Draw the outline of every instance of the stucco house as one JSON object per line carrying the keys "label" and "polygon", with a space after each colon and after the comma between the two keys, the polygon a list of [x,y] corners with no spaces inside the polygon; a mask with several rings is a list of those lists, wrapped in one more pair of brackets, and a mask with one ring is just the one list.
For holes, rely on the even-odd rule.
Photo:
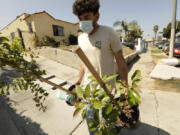
{"label": "stucco house", "polygon": [[53,37],[55,40],[61,44],[63,40],[68,40],[68,36],[71,34],[76,35],[77,37],[79,26],[78,28],[78,23],[73,23],[57,19],[56,19],[45,11],[41,11],[43,12],[39,12],[31,14],[24,13],[19,16],[17,16],[15,20],[14,20],[9,24],[2,29],[0,31],[1,35],[4,36],[8,37],[11,41],[14,37],[20,37],[22,40],[24,44],[23,44],[25,48],[33,48],[35,45],[33,38],[34,40],[35,35],[40,39],[45,36]]}

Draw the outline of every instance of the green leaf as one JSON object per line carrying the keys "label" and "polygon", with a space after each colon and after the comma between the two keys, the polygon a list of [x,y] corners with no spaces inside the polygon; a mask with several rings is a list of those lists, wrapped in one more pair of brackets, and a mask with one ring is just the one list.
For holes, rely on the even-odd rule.
{"label": "green leaf", "polygon": [[25,87],[24,87],[26,91],[28,88],[28,83],[25,83]]}
{"label": "green leaf", "polygon": [[108,76],[107,75],[103,75],[102,79],[105,83],[105,79],[106,80]]}
{"label": "green leaf", "polygon": [[23,90],[21,82],[17,82],[18,86],[20,90]]}
{"label": "green leaf", "polygon": [[2,87],[1,90],[0,94],[3,96],[5,95],[4,90]]}
{"label": "green leaf", "polygon": [[113,109],[109,115],[108,116],[110,121],[112,122],[116,122],[117,121],[117,117],[119,114],[119,110]]}
{"label": "green leaf", "polygon": [[102,131],[100,130],[98,131],[93,135],[103,135]]}
{"label": "green leaf", "polygon": [[120,101],[117,102],[119,106],[122,106],[124,104]]}
{"label": "green leaf", "polygon": [[140,70],[136,70],[132,76],[131,78],[132,82],[132,87],[137,87],[137,85],[141,80],[141,74]]}
{"label": "green leaf", "polygon": [[8,42],[9,41],[8,38],[4,37],[0,37],[0,44],[4,42]]}
{"label": "green leaf", "polygon": [[124,92],[122,88],[118,88],[116,89],[117,93],[115,93],[119,96],[122,96],[120,95],[124,94]]}
{"label": "green leaf", "polygon": [[114,74],[110,75],[106,78],[105,77],[105,82],[108,82],[118,77],[118,74]]}
{"label": "green leaf", "polygon": [[90,79],[92,81],[96,81],[97,82],[96,78],[93,76],[89,76],[88,79]]}
{"label": "green leaf", "polygon": [[132,82],[134,80],[142,78],[141,77],[141,71],[140,70],[136,70],[132,76],[131,78]]}
{"label": "green leaf", "polygon": [[129,96],[128,100],[131,106],[138,105],[136,104],[140,104],[141,100],[140,102],[140,97],[139,93],[135,90],[134,89],[130,89],[128,92],[128,96]]}
{"label": "green leaf", "polygon": [[104,107],[104,104],[97,100],[95,100],[93,104],[95,109],[100,109]]}
{"label": "green leaf", "polygon": [[88,84],[85,89],[85,94],[88,98],[90,96],[90,92],[91,88],[90,90],[90,84]]}
{"label": "green leaf", "polygon": [[106,126],[103,130],[103,135],[111,135],[110,129],[107,127]]}
{"label": "green leaf", "polygon": [[41,94],[45,92],[41,87],[39,90]]}
{"label": "green leaf", "polygon": [[103,99],[100,101],[104,102],[108,102],[110,99],[110,97],[106,95],[105,95]]}
{"label": "green leaf", "polygon": [[95,127],[92,128],[90,128],[90,132],[91,130],[92,132],[98,129]]}
{"label": "green leaf", "polygon": [[81,98],[82,98],[84,93],[82,88],[78,85],[76,85],[76,92],[78,97]]}
{"label": "green leaf", "polygon": [[104,90],[102,89],[97,89],[95,93],[94,92],[94,96],[102,96],[100,95],[104,94]]}
{"label": "green leaf", "polygon": [[37,98],[38,94],[38,91],[36,91],[35,95]]}
{"label": "green leaf", "polygon": [[94,121],[91,121],[88,123],[90,128],[93,127],[94,123]]}
{"label": "green leaf", "polygon": [[75,105],[76,110],[77,109],[83,109],[85,105],[85,104],[81,102]]}
{"label": "green leaf", "polygon": [[42,99],[43,96],[39,96],[39,99]]}
{"label": "green leaf", "polygon": [[44,93],[44,96],[48,96],[49,94],[48,93]]}
{"label": "green leaf", "polygon": [[83,120],[84,119],[85,119],[87,113],[87,109],[84,109],[81,115]]}
{"label": "green leaf", "polygon": [[97,123],[94,121],[89,121],[88,124],[90,128],[90,132],[91,130],[92,132],[96,130],[97,130]]}
{"label": "green leaf", "polygon": [[13,89],[16,94],[18,90],[17,85],[16,83],[14,86],[13,84]]}
{"label": "green leaf", "polygon": [[10,94],[9,91],[10,86],[8,85],[7,84],[6,93],[8,96]]}
{"label": "green leaf", "polygon": [[142,80],[140,79],[135,79],[132,81],[132,85],[133,87],[137,86],[137,84]]}
{"label": "green leaf", "polygon": [[137,90],[133,89],[132,88],[133,95],[138,98],[140,98],[140,95]]}
{"label": "green leaf", "polygon": [[116,85],[122,88],[126,87],[126,84],[121,81],[117,80],[116,81]]}
{"label": "green leaf", "polygon": [[105,84],[106,88],[110,91],[112,90],[111,86],[109,84]]}
{"label": "green leaf", "polygon": [[106,115],[110,114],[113,108],[113,104],[108,104],[105,108],[105,113]]}
{"label": "green leaf", "polygon": [[88,79],[90,79],[93,84],[98,84],[98,82],[94,76],[89,76]]}
{"label": "green leaf", "polygon": [[36,104],[36,107],[39,107],[40,105],[41,104]]}
{"label": "green leaf", "polygon": [[99,110],[97,109],[95,109],[94,118],[95,124],[96,126],[100,123]]}

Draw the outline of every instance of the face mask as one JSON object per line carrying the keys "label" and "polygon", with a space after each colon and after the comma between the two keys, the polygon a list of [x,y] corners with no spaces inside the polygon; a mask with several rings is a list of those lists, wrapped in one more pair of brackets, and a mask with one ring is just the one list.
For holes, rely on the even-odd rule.
{"label": "face mask", "polygon": [[93,21],[80,21],[80,29],[84,32],[88,34],[92,32],[94,28],[93,25]]}

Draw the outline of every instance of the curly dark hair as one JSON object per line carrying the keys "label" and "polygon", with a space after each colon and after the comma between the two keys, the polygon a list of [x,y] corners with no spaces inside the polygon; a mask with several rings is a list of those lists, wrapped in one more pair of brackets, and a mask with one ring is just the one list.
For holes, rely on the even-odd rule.
{"label": "curly dark hair", "polygon": [[74,4],[73,5],[73,13],[78,16],[81,16],[83,13],[88,12],[93,12],[95,14],[99,12],[100,5],[99,0],[75,0]]}

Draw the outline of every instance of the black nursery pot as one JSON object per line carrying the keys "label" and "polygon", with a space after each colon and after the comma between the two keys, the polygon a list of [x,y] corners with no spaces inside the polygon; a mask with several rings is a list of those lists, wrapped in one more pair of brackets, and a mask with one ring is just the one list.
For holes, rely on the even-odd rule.
{"label": "black nursery pot", "polygon": [[[120,119],[122,123],[119,125],[117,126],[121,128],[126,128],[133,129],[137,128],[139,123],[139,116],[140,114],[139,109],[139,105],[134,105],[136,106],[132,106],[131,105],[130,110],[132,110],[131,114],[130,112],[131,118],[128,117],[126,111],[125,112],[125,108],[123,105],[121,108],[122,110],[120,115],[119,116]],[[117,98],[116,101],[120,100],[120,101],[124,103],[126,100],[127,99],[122,98],[124,99]]]}

